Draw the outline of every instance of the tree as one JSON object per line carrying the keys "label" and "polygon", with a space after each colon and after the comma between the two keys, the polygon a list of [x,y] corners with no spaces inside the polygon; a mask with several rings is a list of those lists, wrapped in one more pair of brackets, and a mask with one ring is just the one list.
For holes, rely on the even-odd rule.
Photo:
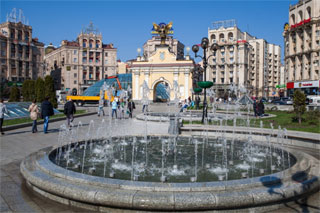
{"label": "tree", "polygon": [[30,80],[25,80],[23,83],[21,92],[23,97],[23,101],[30,101],[30,88],[29,90],[30,86]]}
{"label": "tree", "polygon": [[20,100],[20,92],[18,87],[17,86],[13,86],[12,88],[11,86],[10,93],[9,102],[19,102]]}
{"label": "tree", "polygon": [[293,97],[293,101],[294,113],[295,111],[297,118],[298,116],[299,123],[301,126],[302,116],[306,110],[306,98],[304,94],[304,93],[299,90],[296,90],[294,93]]}
{"label": "tree", "polygon": [[55,93],[54,86],[54,82],[53,78],[49,75],[48,74],[45,78],[45,82],[44,80],[45,86],[45,97],[49,97],[49,99],[52,104],[54,108],[57,108],[56,94]]}
{"label": "tree", "polygon": [[45,98],[45,86],[44,88],[45,84],[44,86],[45,83],[42,78],[39,77],[36,81],[35,84],[35,91],[36,97],[35,97],[37,101],[38,102],[42,102]]}
{"label": "tree", "polygon": [[34,101],[32,100],[36,99],[36,93],[35,84],[35,80],[29,80],[29,89],[28,87],[29,91],[29,95],[30,101]]}

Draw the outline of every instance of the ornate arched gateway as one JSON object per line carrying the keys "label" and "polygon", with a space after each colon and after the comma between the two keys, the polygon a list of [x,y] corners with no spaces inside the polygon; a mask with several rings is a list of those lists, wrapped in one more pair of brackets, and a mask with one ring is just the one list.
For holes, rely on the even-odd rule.
{"label": "ornate arched gateway", "polygon": [[[174,81],[177,81],[179,91],[181,100],[186,99],[191,96],[192,80],[191,71],[194,66],[193,60],[176,60],[176,55],[168,50],[168,46],[158,46],[154,54],[145,60],[141,60],[140,56],[136,61],[132,62],[130,69],[132,73],[132,96],[133,100],[142,100],[142,86],[145,80],[150,90],[149,97],[150,102],[156,100],[155,93],[156,86],[161,82],[163,82],[167,84],[171,91],[173,90]],[[174,92],[170,92],[170,100],[174,100]]]}

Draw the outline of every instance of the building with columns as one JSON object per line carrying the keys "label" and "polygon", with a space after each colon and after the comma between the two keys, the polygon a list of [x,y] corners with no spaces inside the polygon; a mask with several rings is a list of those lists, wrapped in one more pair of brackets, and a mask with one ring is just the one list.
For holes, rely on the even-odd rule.
{"label": "building with columns", "polygon": [[59,48],[54,48],[51,44],[46,48],[45,61],[47,74],[51,74],[58,70],[61,75],[61,90],[72,91],[76,91],[77,94],[82,94],[83,91],[96,82],[102,79],[107,75],[109,76],[117,74],[117,49],[111,44],[104,44],[102,41],[102,34],[91,24],[81,32],[75,41],[71,41],[63,40]]}
{"label": "building with columns", "polygon": [[17,17],[16,10],[14,9],[11,14],[7,16],[6,22],[0,24],[0,66],[1,82],[8,82],[21,83],[27,79],[35,79],[38,77],[43,77],[44,73],[44,65],[43,61],[44,51],[44,43],[39,42],[37,38],[32,38],[32,28],[29,24],[20,18],[23,17],[21,9],[20,12],[19,19],[15,18]]}
{"label": "building with columns", "polygon": [[[169,50],[174,53],[177,57],[175,58],[179,59],[177,60],[184,59],[184,50],[185,46],[181,42],[176,39],[173,38],[173,36],[167,36],[165,42],[166,45],[168,45]],[[143,58],[148,58],[156,51],[156,47],[159,46],[161,41],[160,36],[154,36],[146,42],[145,43],[143,46]]]}
{"label": "building with columns", "polygon": [[143,49],[143,56],[138,55],[136,60],[130,62],[129,71],[132,75],[132,96],[133,100],[140,101],[143,97],[143,85],[145,81],[149,89],[149,95],[148,97],[149,101],[157,101],[157,87],[161,84],[167,88],[169,92],[167,101],[173,100],[176,98],[183,100],[192,95],[192,74],[191,72],[194,67],[194,61],[190,59],[190,55],[184,57],[183,49],[184,45],[172,37],[166,39],[166,45],[160,45],[160,40],[157,40],[158,36],[155,36],[146,42],[144,46],[147,50]]}
{"label": "building with columns", "polygon": [[299,0],[298,3],[289,7],[289,22],[285,25],[283,34],[285,45],[285,57],[284,61],[286,82],[291,83],[288,85],[292,85],[295,83],[298,85],[306,81],[314,81],[318,84],[320,77],[320,0]]}
{"label": "building with columns", "polygon": [[276,85],[279,84],[280,76],[281,50],[280,46],[278,45],[268,43],[265,39],[259,39],[246,32],[242,32],[237,26],[235,20],[227,20],[223,21],[218,21],[213,23],[212,28],[208,29],[209,46],[216,42],[219,46],[219,49],[214,52],[208,48],[207,56],[212,55],[208,61],[207,78],[215,83],[214,84],[213,88],[218,96],[221,97],[225,95],[228,90],[230,84],[246,87],[250,91],[250,95],[258,97],[266,97],[273,96],[276,91]]}

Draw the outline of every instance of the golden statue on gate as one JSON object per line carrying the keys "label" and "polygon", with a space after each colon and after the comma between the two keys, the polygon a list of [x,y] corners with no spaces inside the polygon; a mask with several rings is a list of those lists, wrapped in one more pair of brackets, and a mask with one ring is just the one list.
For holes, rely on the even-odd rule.
{"label": "golden statue on gate", "polygon": [[154,30],[159,34],[161,39],[161,43],[159,44],[164,45],[165,45],[166,36],[169,34],[169,31],[172,27],[172,22],[170,22],[170,23],[166,25],[163,23],[162,23],[159,25],[158,25],[155,23],[153,23]]}

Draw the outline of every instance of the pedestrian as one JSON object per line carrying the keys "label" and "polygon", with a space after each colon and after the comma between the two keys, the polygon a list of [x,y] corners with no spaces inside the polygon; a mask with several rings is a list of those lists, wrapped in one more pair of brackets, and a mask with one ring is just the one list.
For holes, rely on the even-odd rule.
{"label": "pedestrian", "polygon": [[185,108],[186,109],[188,106],[187,99],[185,99],[183,105],[180,110],[180,112],[183,112]]}
{"label": "pedestrian", "polygon": [[117,106],[117,101],[114,97],[114,99],[112,103],[112,119],[114,115],[115,112],[115,116],[117,119],[117,112],[118,104]]}
{"label": "pedestrian", "polygon": [[258,115],[257,105],[257,101],[255,100],[254,99],[253,106],[254,116],[257,117]]}
{"label": "pedestrian", "polygon": [[49,120],[50,116],[54,115],[53,107],[50,101],[49,102],[49,98],[48,95],[42,103],[41,106],[41,118],[45,119],[44,120],[44,129],[43,129],[45,134],[49,133],[48,132],[48,128]]}
{"label": "pedestrian", "polygon": [[64,106],[64,114],[66,115],[67,121],[67,125],[70,130],[71,128],[71,126],[74,119],[74,115],[76,112],[76,107],[74,103],[70,97],[69,99],[65,105]]}
{"label": "pedestrian", "polygon": [[105,116],[104,107],[104,99],[101,97],[99,101],[98,110],[98,116],[99,118],[101,111],[104,117]]}
{"label": "pedestrian", "polygon": [[142,113],[144,113],[145,108],[147,113],[148,111],[148,100],[144,100],[143,99],[142,104],[143,102]]}
{"label": "pedestrian", "polygon": [[258,104],[258,111],[259,117],[263,117],[264,113],[264,105],[262,99],[261,99]]}
{"label": "pedestrian", "polygon": [[36,133],[38,131],[37,128],[37,122],[39,111],[39,109],[36,103],[36,99],[35,99],[31,102],[33,103],[29,106],[28,110],[30,113],[30,117],[33,121],[32,128],[32,133]]}
{"label": "pedestrian", "polygon": [[195,102],[196,106],[197,111],[199,108],[200,103],[200,99],[199,94],[196,98]]}
{"label": "pedestrian", "polygon": [[125,107],[125,103],[123,98],[121,98],[120,101],[120,119],[124,119],[124,113]]}
{"label": "pedestrian", "polygon": [[188,98],[188,105],[190,106],[192,101],[190,95]]}
{"label": "pedestrian", "polygon": [[0,127],[1,135],[4,135],[5,134],[2,128],[4,120],[4,113],[9,114],[9,110],[8,112],[6,105],[4,103],[4,99],[1,99],[0,106]]}
{"label": "pedestrian", "polygon": [[128,106],[129,117],[132,118],[133,110],[134,108],[135,110],[135,103],[131,100],[133,99],[128,99],[128,104],[127,108]]}

